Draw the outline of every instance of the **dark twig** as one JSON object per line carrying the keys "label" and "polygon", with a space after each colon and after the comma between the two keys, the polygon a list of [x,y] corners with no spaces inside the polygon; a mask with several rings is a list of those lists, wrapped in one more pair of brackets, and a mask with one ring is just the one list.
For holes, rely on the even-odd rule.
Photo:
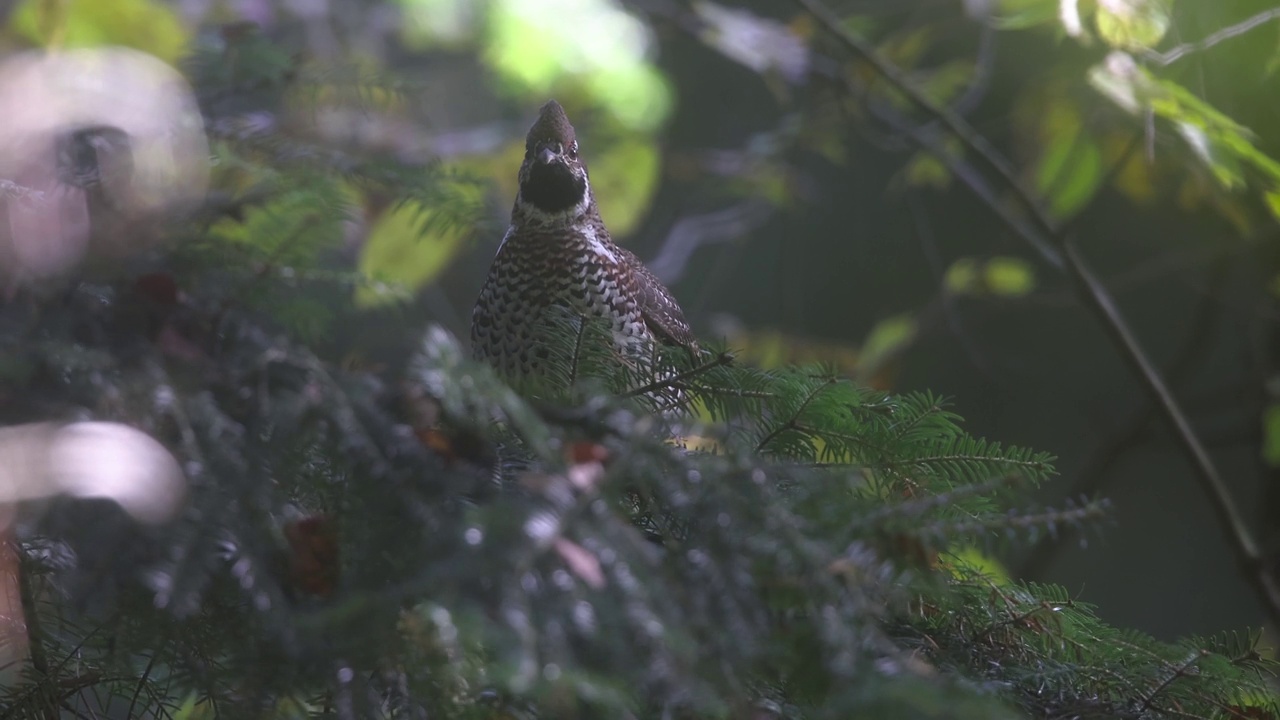
{"label": "dark twig", "polygon": [[[848,29],[832,11],[817,0],[793,0],[821,23],[827,33],[868,64],[918,109],[940,121],[968,151],[997,176],[1014,197],[1033,228],[1011,217],[989,192],[978,194],[1023,239],[1043,253],[1044,240],[1061,249],[1066,272],[1073,280],[1084,304],[1095,313],[1128,365],[1136,373],[1175,433],[1178,443],[1191,462],[1235,556],[1273,621],[1280,622],[1280,581],[1267,572],[1256,541],[1204,445],[1117,306],[1110,293],[1083,258],[1074,239],[1064,233],[1042,208],[1039,198],[1022,184],[1008,161],[986,139],[958,115],[927,98],[901,70],[882,57],[869,43]],[[913,134],[926,149],[947,164],[950,156],[938,143],[927,144],[920,134]]]}
{"label": "dark twig", "polygon": [[[1158,409],[1148,399],[1141,404],[1109,439],[1094,450],[1078,472],[1067,493],[1068,497],[1093,496],[1100,490],[1110,468],[1141,441],[1147,428],[1157,415]],[[1210,286],[1203,289],[1200,300],[1188,324],[1190,329],[1166,374],[1171,384],[1179,384],[1197,367],[1212,346],[1209,338],[1215,326],[1214,320],[1221,318],[1214,301],[1215,289],[1220,288],[1228,276],[1229,254],[1220,251],[1211,270]],[[1032,547],[1020,564],[1017,574],[1021,577],[1034,576],[1037,569],[1043,567],[1061,545],[1049,537],[1043,537]]]}
{"label": "dark twig", "polygon": [[953,110],[938,104],[917,87],[905,72],[887,60],[866,40],[850,31],[832,11],[817,0],[793,0],[813,16],[837,39],[849,50],[866,62],[910,102],[929,116],[936,119],[985,165],[1002,179],[1017,201],[1046,235],[1056,234],[1056,224],[1045,211],[1038,197],[1021,183],[1014,168],[988,140]]}

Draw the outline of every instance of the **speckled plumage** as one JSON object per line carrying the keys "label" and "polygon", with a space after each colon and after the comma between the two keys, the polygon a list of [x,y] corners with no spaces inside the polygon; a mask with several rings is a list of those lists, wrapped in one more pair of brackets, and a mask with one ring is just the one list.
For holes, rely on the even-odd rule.
{"label": "speckled plumage", "polygon": [[575,133],[561,107],[553,100],[544,105],[527,138],[525,158],[519,173],[520,188],[512,213],[512,219],[473,311],[471,334],[474,357],[487,361],[505,375],[515,377],[535,375],[547,352],[538,333],[550,307],[560,306],[586,317],[599,317],[610,321],[616,349],[629,356],[653,341],[696,348],[696,341],[676,300],[634,254],[614,244],[599,215],[584,161],[579,157]]}

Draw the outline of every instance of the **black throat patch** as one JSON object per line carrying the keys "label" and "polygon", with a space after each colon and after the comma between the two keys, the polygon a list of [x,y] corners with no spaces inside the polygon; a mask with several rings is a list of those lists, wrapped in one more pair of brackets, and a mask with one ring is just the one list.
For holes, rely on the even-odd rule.
{"label": "black throat patch", "polygon": [[569,210],[582,201],[586,188],[584,179],[576,176],[564,164],[554,163],[549,165],[536,164],[531,168],[526,181],[521,184],[520,195],[523,202],[529,203],[545,213],[559,213]]}

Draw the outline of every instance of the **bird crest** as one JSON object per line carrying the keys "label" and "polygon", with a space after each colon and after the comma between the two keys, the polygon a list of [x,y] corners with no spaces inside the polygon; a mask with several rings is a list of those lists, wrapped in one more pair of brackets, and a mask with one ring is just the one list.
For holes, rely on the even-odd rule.
{"label": "bird crest", "polygon": [[538,119],[529,130],[526,141],[526,149],[531,151],[541,144],[558,143],[567,148],[576,143],[576,134],[561,105],[553,99],[544,104],[540,111]]}

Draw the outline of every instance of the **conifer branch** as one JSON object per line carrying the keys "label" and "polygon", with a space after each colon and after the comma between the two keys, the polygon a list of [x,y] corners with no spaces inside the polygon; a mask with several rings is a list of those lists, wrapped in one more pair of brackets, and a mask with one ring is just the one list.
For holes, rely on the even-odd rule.
{"label": "conifer branch", "polygon": [[[1031,223],[1031,227],[1010,215],[988,191],[977,193],[1020,238],[1039,251],[1046,260],[1067,272],[1085,305],[1097,316],[1126,363],[1136,373],[1174,430],[1174,435],[1194,469],[1241,569],[1274,622],[1280,622],[1280,579],[1269,572],[1249,526],[1204,445],[1179,404],[1120,311],[1113,297],[1081,254],[1074,238],[1064,233],[1044,209],[1036,195],[1023,184],[1002,154],[959,115],[928,98],[903,71],[884,58],[872,45],[846,27],[835,14],[819,0],[794,0],[848,50],[864,61],[923,113],[941,122],[956,139],[998,177],[1002,184],[1011,192]],[[935,143],[928,143],[912,132],[912,138],[950,167],[948,155]]]}
{"label": "conifer branch", "polygon": [[1198,650],[1191,653],[1177,667],[1172,667],[1170,672],[1160,684],[1155,687],[1144,697],[1140,713],[1152,708],[1156,698],[1178,679],[1186,677],[1191,668],[1199,664],[1207,654],[1204,650]]}
{"label": "conifer branch", "polygon": [[588,321],[586,317],[581,317],[576,325],[573,349],[570,358],[571,359],[568,378],[568,384],[571,388],[577,381],[579,369],[579,365],[583,348],[583,341]]}
{"label": "conifer branch", "polygon": [[32,689],[37,696],[37,703],[41,714],[48,720],[57,720],[59,715],[50,689],[54,681],[46,654],[45,641],[31,582],[29,562],[16,537],[10,536],[2,541],[11,543],[12,551],[19,560],[15,569],[19,595],[25,626],[25,639],[29,659],[36,676],[36,682]]}
{"label": "conifer branch", "polygon": [[714,368],[727,366],[733,363],[734,356],[728,352],[721,352],[714,358],[686,371],[667,377],[656,380],[647,384],[627,391],[622,394],[623,397],[633,397],[640,396],[666,389],[680,387],[686,380],[699,376]]}
{"label": "conifer branch", "polygon": [[948,537],[956,535],[965,535],[970,536],[993,530],[1012,529],[1028,529],[1054,526],[1061,523],[1081,524],[1104,517],[1106,513],[1106,502],[1093,502],[1077,508],[1019,515],[1011,514],[973,522],[939,522],[923,528],[918,532],[923,535],[935,535],[939,537]]}
{"label": "conifer branch", "polygon": [[788,419],[780,423],[757,443],[755,450],[758,454],[774,439],[783,432],[790,429],[799,429],[798,420],[813,400],[820,395],[822,391],[838,381],[835,377],[826,377],[821,384],[815,386],[808,392]]}

